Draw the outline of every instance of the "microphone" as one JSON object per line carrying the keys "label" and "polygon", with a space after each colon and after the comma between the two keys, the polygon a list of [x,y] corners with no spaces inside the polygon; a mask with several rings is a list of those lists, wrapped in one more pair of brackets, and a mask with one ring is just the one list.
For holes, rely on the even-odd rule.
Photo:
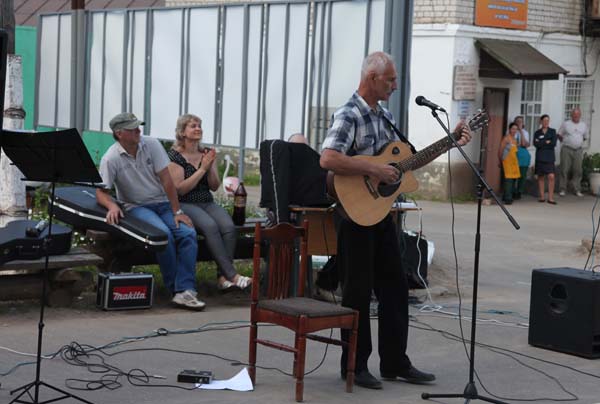
{"label": "microphone", "polygon": [[425,97],[421,96],[417,96],[415,100],[416,104],[421,106],[425,106],[428,107],[433,110],[433,111],[438,110],[445,113],[446,111],[445,109],[434,103],[426,99]]}

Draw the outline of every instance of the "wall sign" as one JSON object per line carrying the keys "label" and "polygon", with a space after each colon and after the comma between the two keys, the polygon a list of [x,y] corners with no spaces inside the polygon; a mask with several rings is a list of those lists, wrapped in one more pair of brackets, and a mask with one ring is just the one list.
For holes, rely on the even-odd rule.
{"label": "wall sign", "polygon": [[527,25],[528,0],[476,0],[475,15],[475,25],[482,26],[496,27],[518,29],[525,30]]}
{"label": "wall sign", "polygon": [[475,99],[477,84],[477,66],[471,65],[454,65],[453,86],[453,100],[473,100]]}

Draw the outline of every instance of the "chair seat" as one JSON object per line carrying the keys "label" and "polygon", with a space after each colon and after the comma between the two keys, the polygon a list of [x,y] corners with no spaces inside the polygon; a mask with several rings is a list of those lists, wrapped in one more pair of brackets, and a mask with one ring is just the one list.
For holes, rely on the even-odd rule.
{"label": "chair seat", "polygon": [[291,316],[298,317],[302,315],[312,318],[347,315],[353,314],[352,308],[343,307],[309,298],[303,297],[292,297],[294,298],[261,300],[258,303],[258,308],[280,313]]}

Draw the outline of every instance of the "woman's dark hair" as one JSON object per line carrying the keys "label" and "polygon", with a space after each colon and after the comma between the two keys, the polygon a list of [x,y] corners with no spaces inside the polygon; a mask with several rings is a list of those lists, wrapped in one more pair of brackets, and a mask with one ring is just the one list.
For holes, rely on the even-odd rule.
{"label": "woman's dark hair", "polygon": [[540,122],[545,118],[549,118],[549,115],[547,114],[543,114],[540,118]]}
{"label": "woman's dark hair", "polygon": [[508,128],[509,132],[510,130],[513,126],[519,126],[515,123],[517,122],[513,122],[509,124]]}

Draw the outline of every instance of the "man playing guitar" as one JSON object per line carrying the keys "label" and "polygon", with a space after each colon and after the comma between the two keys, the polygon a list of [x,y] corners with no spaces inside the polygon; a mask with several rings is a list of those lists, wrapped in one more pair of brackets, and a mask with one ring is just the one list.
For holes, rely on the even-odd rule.
{"label": "man playing guitar", "polygon": [[[341,273],[343,295],[342,305],[360,311],[357,346],[355,383],[366,388],[381,389],[383,384],[368,371],[367,362],[372,350],[370,326],[370,303],[372,289],[379,300],[378,315],[380,370],[381,377],[385,379],[401,378],[408,382],[421,383],[435,381],[435,375],[419,371],[413,367],[406,353],[408,330],[408,287],[405,273],[401,266],[400,253],[395,226],[389,213],[382,221],[370,226],[362,226],[337,213],[335,217],[338,241],[337,263]],[[363,176],[388,184],[398,181],[401,175],[398,169],[388,164],[383,164],[360,158],[352,158],[353,155],[374,155],[387,144],[399,140],[389,123],[394,123],[391,113],[380,105],[378,101],[386,101],[397,88],[397,75],[394,63],[390,56],[383,52],[373,52],[363,61],[359,87],[347,103],[334,113],[330,129],[323,144],[320,163],[323,168],[341,176]],[[471,137],[470,129],[459,123],[454,132],[460,131],[459,145],[467,144]],[[341,377],[345,378],[347,358],[347,348],[343,347]],[[342,339],[347,342],[350,333],[342,329]],[[430,156],[429,162],[440,155],[441,152]]]}

